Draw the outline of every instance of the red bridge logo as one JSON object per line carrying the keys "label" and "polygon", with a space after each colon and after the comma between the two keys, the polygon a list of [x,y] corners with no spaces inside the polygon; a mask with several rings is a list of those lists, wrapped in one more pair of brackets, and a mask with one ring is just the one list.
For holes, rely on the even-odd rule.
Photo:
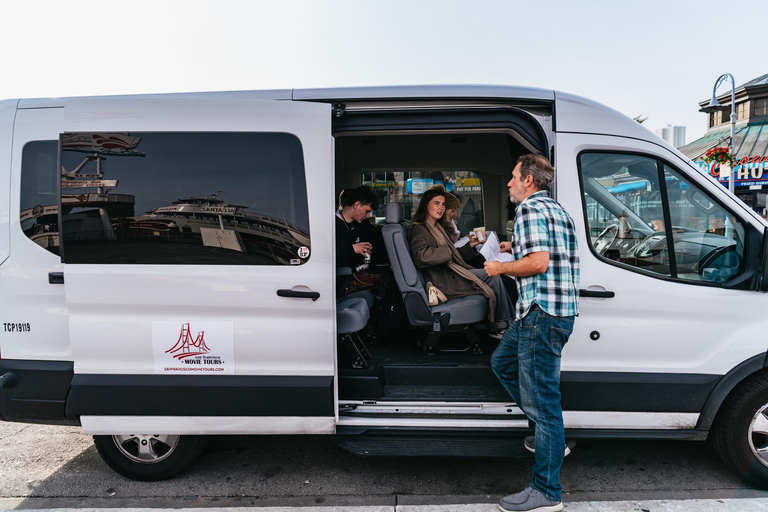
{"label": "red bridge logo", "polygon": [[200,331],[193,342],[190,332],[190,324],[186,323],[181,326],[180,334],[176,343],[172,348],[165,351],[165,353],[172,353],[173,357],[179,360],[189,357],[208,353],[210,350],[207,346],[204,339],[204,331]]}

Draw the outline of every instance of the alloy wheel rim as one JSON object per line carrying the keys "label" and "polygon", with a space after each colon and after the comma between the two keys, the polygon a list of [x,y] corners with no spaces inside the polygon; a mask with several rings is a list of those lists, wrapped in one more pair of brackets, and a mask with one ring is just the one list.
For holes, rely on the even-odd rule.
{"label": "alloy wheel rim", "polygon": [[171,455],[177,446],[180,436],[176,435],[142,435],[131,434],[127,435],[118,435],[112,436],[117,447],[121,454],[132,461],[144,464],[154,464],[166,459]]}
{"label": "alloy wheel rim", "polygon": [[750,423],[748,433],[748,440],[751,451],[758,461],[768,467],[768,404],[764,404],[756,413]]}

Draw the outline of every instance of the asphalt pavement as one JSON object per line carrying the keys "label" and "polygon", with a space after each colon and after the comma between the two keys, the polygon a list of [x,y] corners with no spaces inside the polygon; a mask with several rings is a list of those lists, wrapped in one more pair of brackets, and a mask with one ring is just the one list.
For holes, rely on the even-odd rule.
{"label": "asphalt pavement", "polygon": [[[500,496],[522,489],[528,481],[532,459],[365,458],[343,451],[328,436],[244,436],[216,438],[193,467],[170,480],[159,482],[138,482],[127,479],[110,470],[99,457],[91,439],[78,428],[0,422],[0,510],[120,510],[205,509],[215,511],[234,508],[271,512],[313,512],[370,511],[427,512],[440,511],[475,512],[495,510]],[[768,510],[768,492],[745,483],[720,462],[707,442],[633,441],[592,441],[581,441],[562,467],[563,500],[568,511],[715,511]]]}
{"label": "asphalt pavement", "polygon": [[[768,498],[752,499],[710,500],[662,500],[636,501],[616,501],[572,502],[566,504],[564,510],[571,512],[751,512],[768,511]],[[497,505],[486,503],[476,504],[412,505],[345,506],[283,507],[250,507],[238,508],[236,512],[498,512]],[[158,512],[162,510],[172,510],[176,512],[199,512],[200,508],[179,509],[147,508],[80,508],[34,509],[18,508],[23,503],[14,503],[14,500],[0,500],[0,510],[18,510],[48,512],[106,512]],[[205,508],[209,512],[232,512],[233,508]]]}

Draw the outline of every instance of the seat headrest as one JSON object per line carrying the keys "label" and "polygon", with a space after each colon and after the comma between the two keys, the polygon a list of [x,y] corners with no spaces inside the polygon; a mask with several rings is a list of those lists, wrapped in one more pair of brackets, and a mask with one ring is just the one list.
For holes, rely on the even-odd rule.
{"label": "seat headrest", "polygon": [[385,216],[385,220],[386,224],[396,224],[400,223],[404,221],[404,206],[402,203],[394,202],[389,202],[386,206]]}

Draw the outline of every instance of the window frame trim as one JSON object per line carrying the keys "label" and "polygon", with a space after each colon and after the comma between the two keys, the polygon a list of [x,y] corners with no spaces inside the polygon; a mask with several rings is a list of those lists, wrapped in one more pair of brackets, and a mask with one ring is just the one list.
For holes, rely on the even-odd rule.
{"label": "window frame trim", "polygon": [[[753,100],[753,105],[751,111],[752,116],[763,116],[768,115],[768,96],[763,98],[757,98]],[[756,110],[759,108],[766,111],[765,112],[758,114]]]}

